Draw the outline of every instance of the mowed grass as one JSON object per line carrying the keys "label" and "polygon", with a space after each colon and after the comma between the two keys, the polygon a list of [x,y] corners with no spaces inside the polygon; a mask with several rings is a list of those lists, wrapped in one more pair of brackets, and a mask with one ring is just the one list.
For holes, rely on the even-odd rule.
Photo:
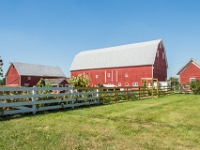
{"label": "mowed grass", "polygon": [[110,150],[133,149],[137,150],[150,149],[154,150],[167,149],[176,149],[185,150],[200,149],[200,96],[196,95],[176,95],[166,96],[161,98],[133,101],[128,101],[120,103],[82,108],[74,109],[76,110],[57,111],[34,115],[19,115],[12,117],[2,117],[0,123],[0,149],[13,149],[28,150],[32,149],[63,150],[82,150],[97,149],[102,150],[106,149]]}

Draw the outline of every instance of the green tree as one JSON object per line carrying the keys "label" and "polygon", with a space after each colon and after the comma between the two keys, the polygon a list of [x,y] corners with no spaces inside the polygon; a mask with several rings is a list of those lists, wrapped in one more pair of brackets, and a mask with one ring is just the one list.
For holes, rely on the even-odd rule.
{"label": "green tree", "polygon": [[1,55],[0,58],[0,77],[3,77],[3,70],[2,68],[3,64],[3,60],[1,59]]}
{"label": "green tree", "polygon": [[200,94],[200,80],[196,79],[196,80],[191,82],[190,84],[190,88],[193,92],[195,94]]}
{"label": "green tree", "polygon": [[89,85],[89,77],[86,75],[80,74],[76,77],[72,76],[69,80],[69,84],[75,87],[89,87],[90,83]]}
{"label": "green tree", "polygon": [[5,77],[2,79],[0,79],[0,85],[5,85]]}
{"label": "green tree", "polygon": [[45,87],[46,84],[45,83],[44,79],[42,77],[37,84],[37,87]]}

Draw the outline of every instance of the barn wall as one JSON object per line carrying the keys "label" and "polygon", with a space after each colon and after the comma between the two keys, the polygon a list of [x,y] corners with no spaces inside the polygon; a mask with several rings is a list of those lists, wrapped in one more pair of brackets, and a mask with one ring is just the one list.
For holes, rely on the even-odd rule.
{"label": "barn wall", "polygon": [[16,66],[11,65],[6,75],[6,86],[20,86],[20,77],[15,67]]}
{"label": "barn wall", "polygon": [[[137,82],[139,84],[137,85],[142,85],[141,78],[152,78],[152,66],[140,66],[136,67],[132,67],[118,68],[97,69],[87,70],[71,71],[71,76],[76,76],[79,74],[84,74],[89,76],[91,80],[90,85],[92,86],[96,86],[99,84],[97,83],[107,84],[111,84],[118,85],[118,83],[121,83],[121,86],[126,86],[126,84],[127,82],[129,86],[132,86],[133,82]],[[128,74],[128,77],[126,77],[126,74]],[[110,77],[107,75],[110,74]],[[98,74],[98,78],[96,77]]]}
{"label": "barn wall", "polygon": [[55,77],[41,76],[21,76],[21,86],[25,86],[25,84],[28,84],[29,87],[33,87],[33,86],[37,85],[37,84],[41,78],[46,79],[52,79],[61,78],[65,78],[63,77]]}
{"label": "barn wall", "polygon": [[160,53],[158,54],[156,54],[155,59],[153,73],[153,77],[158,79],[160,81],[166,81],[167,77],[167,66],[166,62],[165,58],[166,59],[165,55],[164,48],[161,43],[161,47],[160,45],[159,43],[157,53]]}
{"label": "barn wall", "polygon": [[187,68],[186,66],[186,69],[182,71],[180,75],[179,76],[180,84],[186,84],[190,82],[190,78],[195,78],[200,80],[200,68],[198,68],[195,64],[191,63]]}

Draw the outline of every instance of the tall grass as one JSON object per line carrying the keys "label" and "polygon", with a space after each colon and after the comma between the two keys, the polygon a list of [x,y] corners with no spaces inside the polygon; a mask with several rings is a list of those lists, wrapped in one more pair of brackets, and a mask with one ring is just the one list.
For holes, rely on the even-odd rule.
{"label": "tall grass", "polygon": [[129,101],[108,105],[104,105],[93,107],[79,108],[81,109],[51,112],[40,114],[34,116],[30,115],[19,115],[1,118],[0,127],[0,149],[46,149],[50,150],[57,149],[61,150],[72,149],[120,149],[178,149],[200,149],[200,112],[200,96],[194,95],[173,95],[160,98],[134,101]]}

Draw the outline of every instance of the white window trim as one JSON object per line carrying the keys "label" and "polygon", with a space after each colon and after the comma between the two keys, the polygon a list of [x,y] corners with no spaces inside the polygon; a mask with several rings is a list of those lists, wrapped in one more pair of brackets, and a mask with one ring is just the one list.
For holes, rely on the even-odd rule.
{"label": "white window trim", "polygon": [[98,78],[98,75],[96,75],[96,78]]}
{"label": "white window trim", "polygon": [[28,80],[31,80],[31,77],[28,77]]}
{"label": "white window trim", "polygon": [[163,51],[162,55],[162,59],[166,58],[164,57],[165,55]]}
{"label": "white window trim", "polygon": [[109,76],[107,77],[110,77],[110,73],[106,74]]}
{"label": "white window trim", "polygon": [[197,79],[195,78],[190,78],[190,82],[194,81],[195,80]]}
{"label": "white window trim", "polygon": [[128,73],[127,74],[126,72],[125,77],[128,77]]}
{"label": "white window trim", "polygon": [[133,81],[132,86],[138,86],[138,82],[134,82]]}
{"label": "white window trim", "polygon": [[159,57],[159,50],[157,50],[157,57]]}
{"label": "white window trim", "polygon": [[127,82],[126,81],[125,86],[129,86],[129,83]]}
{"label": "white window trim", "polygon": [[24,83],[24,86],[27,87],[29,86],[29,83]]}
{"label": "white window trim", "polygon": [[122,83],[118,82],[118,86],[121,86],[121,84]]}

